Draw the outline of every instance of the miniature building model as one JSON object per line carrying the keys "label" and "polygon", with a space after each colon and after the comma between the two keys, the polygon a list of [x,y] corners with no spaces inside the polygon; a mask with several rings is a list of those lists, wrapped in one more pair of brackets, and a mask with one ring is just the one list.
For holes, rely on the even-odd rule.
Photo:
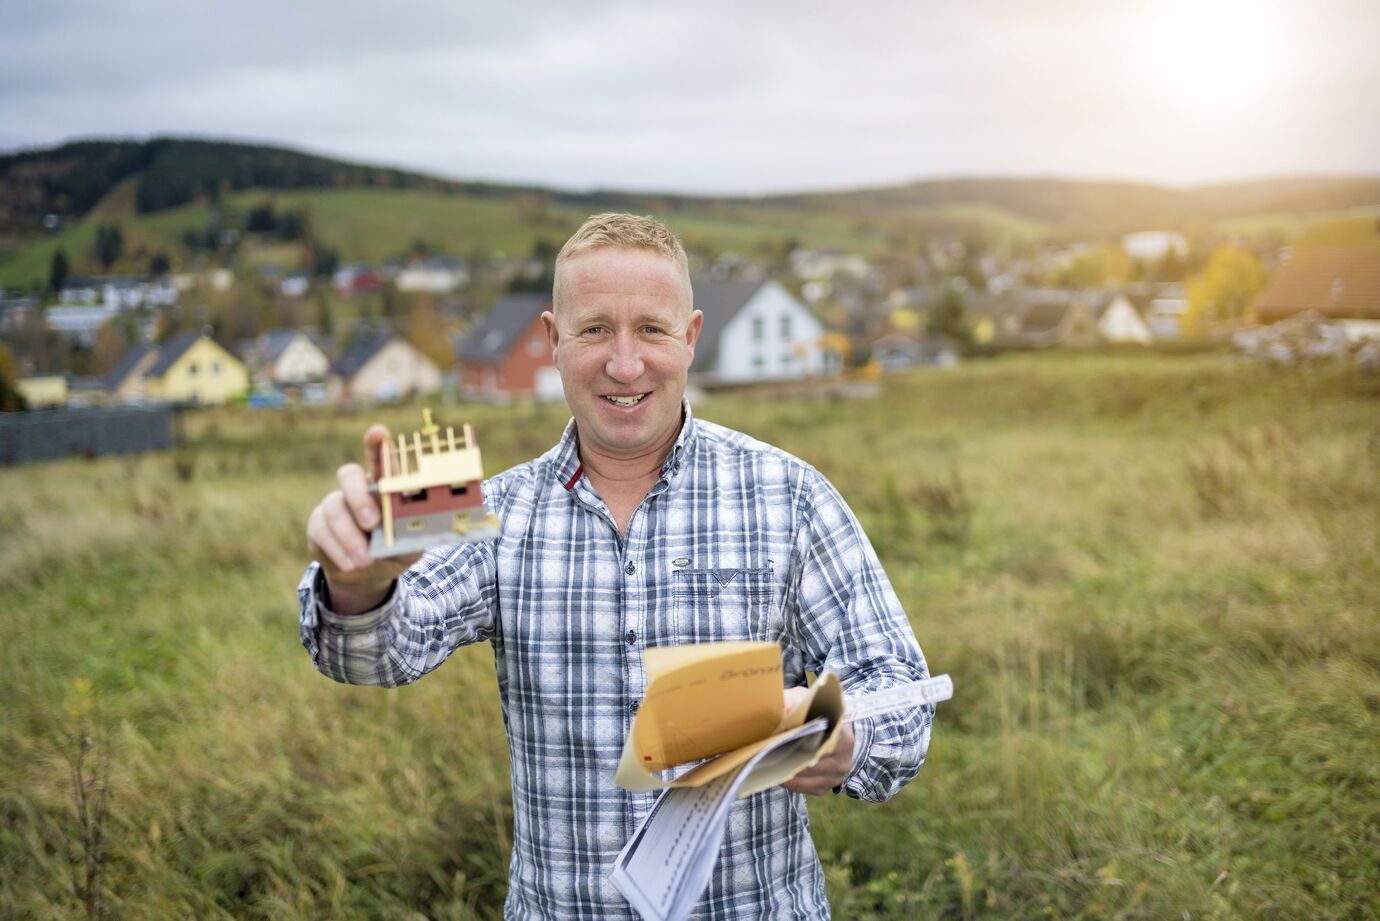
{"label": "miniature building model", "polygon": [[498,519],[484,509],[480,486],[483,477],[480,452],[470,425],[464,425],[460,439],[449,425],[443,432],[432,420],[430,410],[424,409],[424,426],[409,437],[403,433],[382,449],[381,476],[377,486],[382,508],[382,525],[371,534],[370,553],[376,558],[394,556],[420,551],[436,545],[462,543],[498,537]]}

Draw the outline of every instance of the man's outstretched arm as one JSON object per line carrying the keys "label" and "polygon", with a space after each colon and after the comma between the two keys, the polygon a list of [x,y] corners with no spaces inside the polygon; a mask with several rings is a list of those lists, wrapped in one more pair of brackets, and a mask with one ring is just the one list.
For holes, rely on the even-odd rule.
{"label": "man's outstretched arm", "polygon": [[[409,683],[438,666],[457,647],[486,637],[492,626],[494,561],[491,543],[469,544],[419,554],[374,560],[368,553],[369,534],[382,518],[378,497],[369,490],[374,479],[357,464],[346,464],[337,471],[338,488],[325,496],[308,517],[307,534],[313,561],[297,588],[301,610],[301,638],[317,669],[343,683],[394,686]],[[376,424],[365,433],[364,442],[376,476],[381,448],[389,439],[388,429]]]}

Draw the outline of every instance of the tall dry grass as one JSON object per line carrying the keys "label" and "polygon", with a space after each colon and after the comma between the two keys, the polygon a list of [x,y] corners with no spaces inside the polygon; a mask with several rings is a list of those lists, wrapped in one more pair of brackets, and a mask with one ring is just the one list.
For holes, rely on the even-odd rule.
{"label": "tall dry grass", "polygon": [[[1218,356],[1114,355],[1016,357],[886,381],[881,400],[843,403],[727,395],[697,403],[697,413],[773,441],[815,463],[835,481],[874,537],[934,669],[954,675],[958,695],[941,708],[928,765],[914,785],[880,808],[828,797],[811,806],[837,917],[1359,917],[1380,915],[1380,742],[1380,387],[1335,368],[1277,375]],[[303,564],[302,520],[342,460],[355,457],[365,416],[334,412],[266,414],[226,410],[189,417],[187,446],[168,455],[57,464],[0,472],[0,917],[496,918],[504,892],[510,816],[506,754],[488,649],[466,649],[424,683],[394,692],[336,686],[314,672],[296,641],[294,586]],[[491,470],[531,457],[554,441],[567,417],[555,407],[452,408],[478,427]],[[89,764],[109,759],[96,890],[81,891],[92,817],[81,820],[71,758],[88,737]],[[383,412],[394,426],[415,426],[415,408]]]}

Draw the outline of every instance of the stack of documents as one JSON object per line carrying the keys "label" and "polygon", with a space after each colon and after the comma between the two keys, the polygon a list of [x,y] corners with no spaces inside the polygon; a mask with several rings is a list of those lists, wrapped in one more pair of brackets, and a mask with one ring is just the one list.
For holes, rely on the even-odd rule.
{"label": "stack of documents", "polygon": [[[788,713],[783,713],[780,647],[773,643],[729,642],[647,650],[648,689],[625,745],[615,781],[629,791],[666,790],[616,860],[610,879],[646,921],[676,921],[687,916],[706,888],[726,832],[729,813],[738,798],[784,783],[831,751],[844,723],[935,703],[952,697],[952,683],[947,674],[846,700],[835,675],[825,672],[812,684],[809,695]],[[658,771],[702,759],[709,759],[671,781],[658,776]]]}

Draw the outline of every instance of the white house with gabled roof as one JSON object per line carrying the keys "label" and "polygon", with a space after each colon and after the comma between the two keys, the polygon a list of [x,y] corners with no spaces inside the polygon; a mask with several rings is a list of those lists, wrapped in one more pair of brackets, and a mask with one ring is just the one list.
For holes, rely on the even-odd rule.
{"label": "white house with gabled roof", "polygon": [[1097,330],[1103,340],[1113,343],[1133,343],[1148,345],[1153,339],[1153,332],[1134,300],[1124,292],[1119,291],[1105,296],[1094,303],[1093,309],[1097,322]]}
{"label": "white house with gabled roof", "polygon": [[825,370],[821,340],[826,329],[808,308],[775,281],[718,281],[699,277],[693,282],[694,306],[705,315],[690,375],[700,384],[711,385],[797,378]]}

